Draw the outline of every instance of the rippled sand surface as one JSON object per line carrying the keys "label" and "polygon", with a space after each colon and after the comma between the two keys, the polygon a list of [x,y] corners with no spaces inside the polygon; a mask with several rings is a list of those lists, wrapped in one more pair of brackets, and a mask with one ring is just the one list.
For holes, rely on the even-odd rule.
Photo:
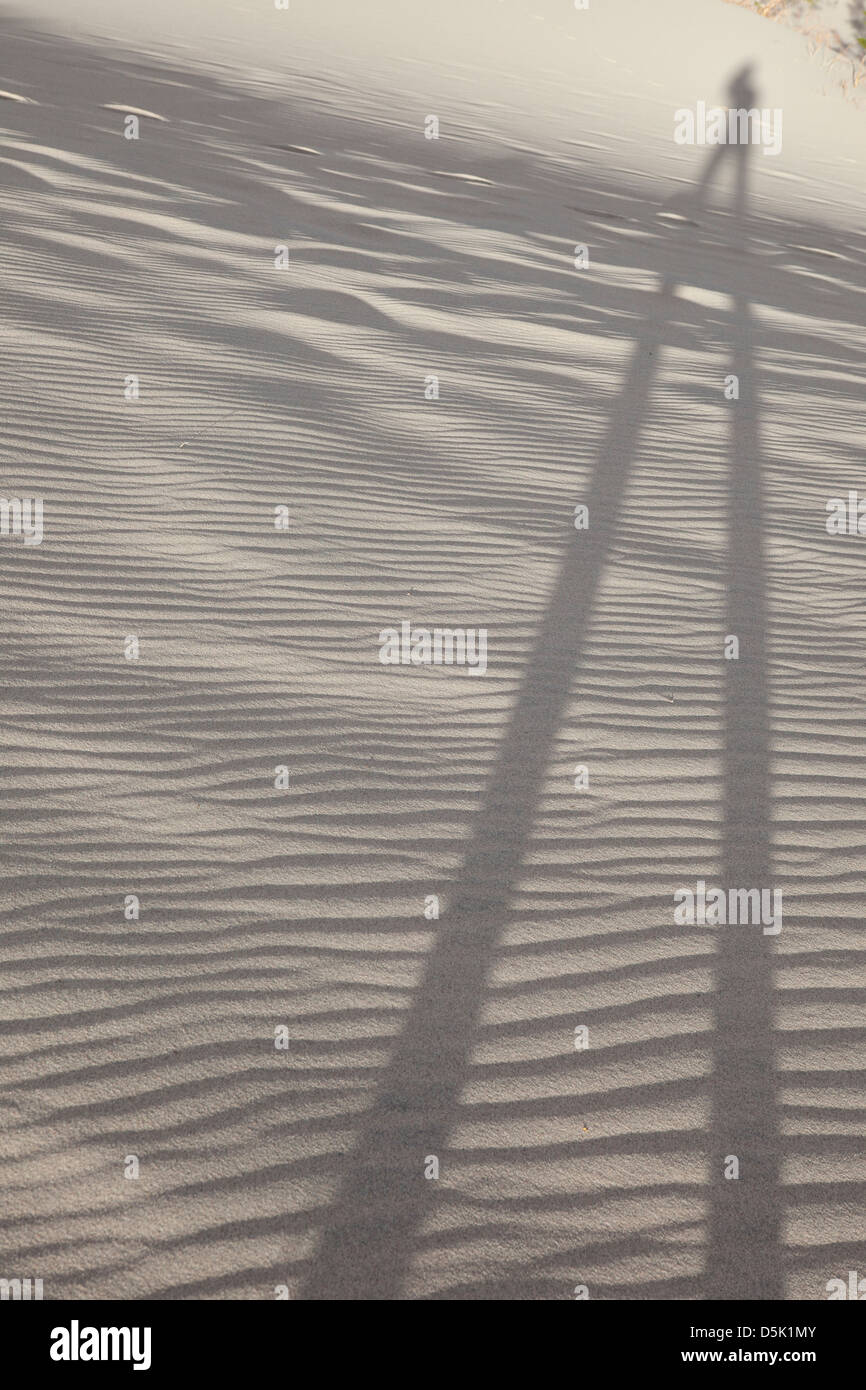
{"label": "rippled sand surface", "polygon": [[[412,48],[389,3],[367,6],[364,36],[336,13],[227,6],[213,36],[147,37],[97,3],[73,30],[41,0],[30,17],[2,12],[2,495],[44,498],[44,541],[0,538],[4,882],[0,970],[1,1274],[43,1278],[46,1298],[269,1299],[284,1285],[292,1298],[570,1299],[579,1285],[600,1299],[824,1298],[826,1281],[864,1263],[864,537],[827,534],[826,502],[866,485],[863,466],[866,299],[863,168],[849,153],[865,115],[797,67],[800,39],[713,0],[699,4],[707,101],[768,44],[789,80],[760,99],[791,114],[782,159],[675,146],[671,111],[694,100],[689,81],[630,67],[627,34],[551,3],[487,7]],[[697,882],[783,891],[783,929],[677,925],[673,893]],[[380,663],[379,632],[402,623],[488,631],[488,671]],[[665,0],[660,21],[678,34],[683,0]],[[298,23],[297,49],[274,25]]]}

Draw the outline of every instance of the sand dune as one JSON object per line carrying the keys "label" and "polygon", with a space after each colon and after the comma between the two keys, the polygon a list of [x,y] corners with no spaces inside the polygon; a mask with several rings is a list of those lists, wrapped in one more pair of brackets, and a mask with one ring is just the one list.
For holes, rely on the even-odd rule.
{"label": "sand dune", "polygon": [[[631,79],[603,18],[569,88],[557,13],[508,6],[513,43],[537,65],[534,91],[516,85],[494,40],[409,61],[356,86],[365,41],[310,14],[277,58],[241,6],[235,62],[218,24],[211,48],[118,32],[98,3],[76,33],[42,0],[27,20],[5,12],[3,87],[26,98],[2,108],[3,496],[45,498],[44,543],[1,538],[6,897],[2,933],[3,1153],[0,1271],[43,1277],[46,1298],[265,1299],[285,1284],[293,1298],[570,1299],[579,1284],[600,1299],[825,1298],[825,1283],[866,1260],[863,1195],[864,537],[827,534],[826,500],[862,489],[866,300],[862,165],[851,164],[862,114],[833,92],[794,96],[800,38],[712,0],[701,6],[715,100],[742,60],[765,58],[787,74],[791,138],[778,162],[733,149],[717,163],[670,140],[671,111],[691,100],[655,65]],[[784,930],[676,925],[672,894],[697,880],[784,891]],[[379,632],[400,623],[488,629],[488,670],[381,664]],[[447,101],[442,139],[422,134],[437,97]],[[140,139],[123,138],[125,114],[138,112]],[[729,633],[740,636],[740,661],[723,659]],[[540,125],[515,129],[532,105]]]}

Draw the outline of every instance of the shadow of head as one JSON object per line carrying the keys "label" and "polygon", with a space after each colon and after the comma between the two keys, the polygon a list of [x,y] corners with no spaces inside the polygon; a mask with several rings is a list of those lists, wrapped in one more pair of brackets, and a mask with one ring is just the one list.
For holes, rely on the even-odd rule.
{"label": "shadow of head", "polygon": [[748,109],[754,106],[758,99],[758,93],[750,79],[754,67],[753,63],[745,63],[732,77],[728,86],[728,92],[731,106],[737,109],[743,108]]}

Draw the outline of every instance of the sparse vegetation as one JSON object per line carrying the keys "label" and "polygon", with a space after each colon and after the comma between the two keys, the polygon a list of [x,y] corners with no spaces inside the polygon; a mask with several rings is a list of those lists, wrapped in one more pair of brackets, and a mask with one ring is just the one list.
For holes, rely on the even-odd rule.
{"label": "sparse vegetation", "polygon": [[[847,35],[843,37],[838,28],[819,28],[823,14],[825,20],[831,17],[825,8],[832,0],[725,0],[763,17],[783,21],[803,33],[806,37],[810,56],[819,58],[823,68],[832,73],[841,61],[843,73],[837,73],[842,91],[853,93],[866,78],[866,4],[861,0],[851,0],[845,20]],[[837,2],[833,18],[839,21],[839,6]]]}

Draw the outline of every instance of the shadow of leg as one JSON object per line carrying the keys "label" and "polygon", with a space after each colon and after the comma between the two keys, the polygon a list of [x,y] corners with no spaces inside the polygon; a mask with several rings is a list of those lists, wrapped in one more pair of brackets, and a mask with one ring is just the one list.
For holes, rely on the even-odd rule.
{"label": "shadow of leg", "polygon": [[[773,1047],[773,998],[772,939],[757,925],[720,927],[716,974],[711,1163],[711,1213],[707,1273],[708,1299],[777,1299],[783,1296],[780,1251],[779,1141]],[[739,379],[740,400],[733,402],[728,521],[728,581],[727,632],[740,638],[740,659],[724,661],[726,730],[722,888],[771,888],[769,713],[766,677],[767,634],[764,549],[765,513],[758,417],[759,402],[754,355],[752,316],[747,298],[736,295],[733,328],[733,370]],[[736,161],[734,211],[742,249],[746,246],[747,145],[730,150]],[[739,1180],[724,1179],[724,1162],[729,1154],[739,1158]]]}
{"label": "shadow of leg", "polygon": [[444,1155],[464,1081],[486,977],[528,841],[537,800],[568,696],[580,666],[588,622],[616,532],[658,358],[656,354],[670,309],[672,285],[661,286],[639,331],[618,403],[596,464],[589,496],[589,530],[572,531],[558,579],[548,604],[500,753],[487,785],[466,859],[378,1096],[347,1166],[347,1178],[302,1297],[329,1299],[390,1299],[399,1296],[416,1242],[418,1226],[434,1208],[436,1184],[423,1180],[423,1158],[427,1153]]}

